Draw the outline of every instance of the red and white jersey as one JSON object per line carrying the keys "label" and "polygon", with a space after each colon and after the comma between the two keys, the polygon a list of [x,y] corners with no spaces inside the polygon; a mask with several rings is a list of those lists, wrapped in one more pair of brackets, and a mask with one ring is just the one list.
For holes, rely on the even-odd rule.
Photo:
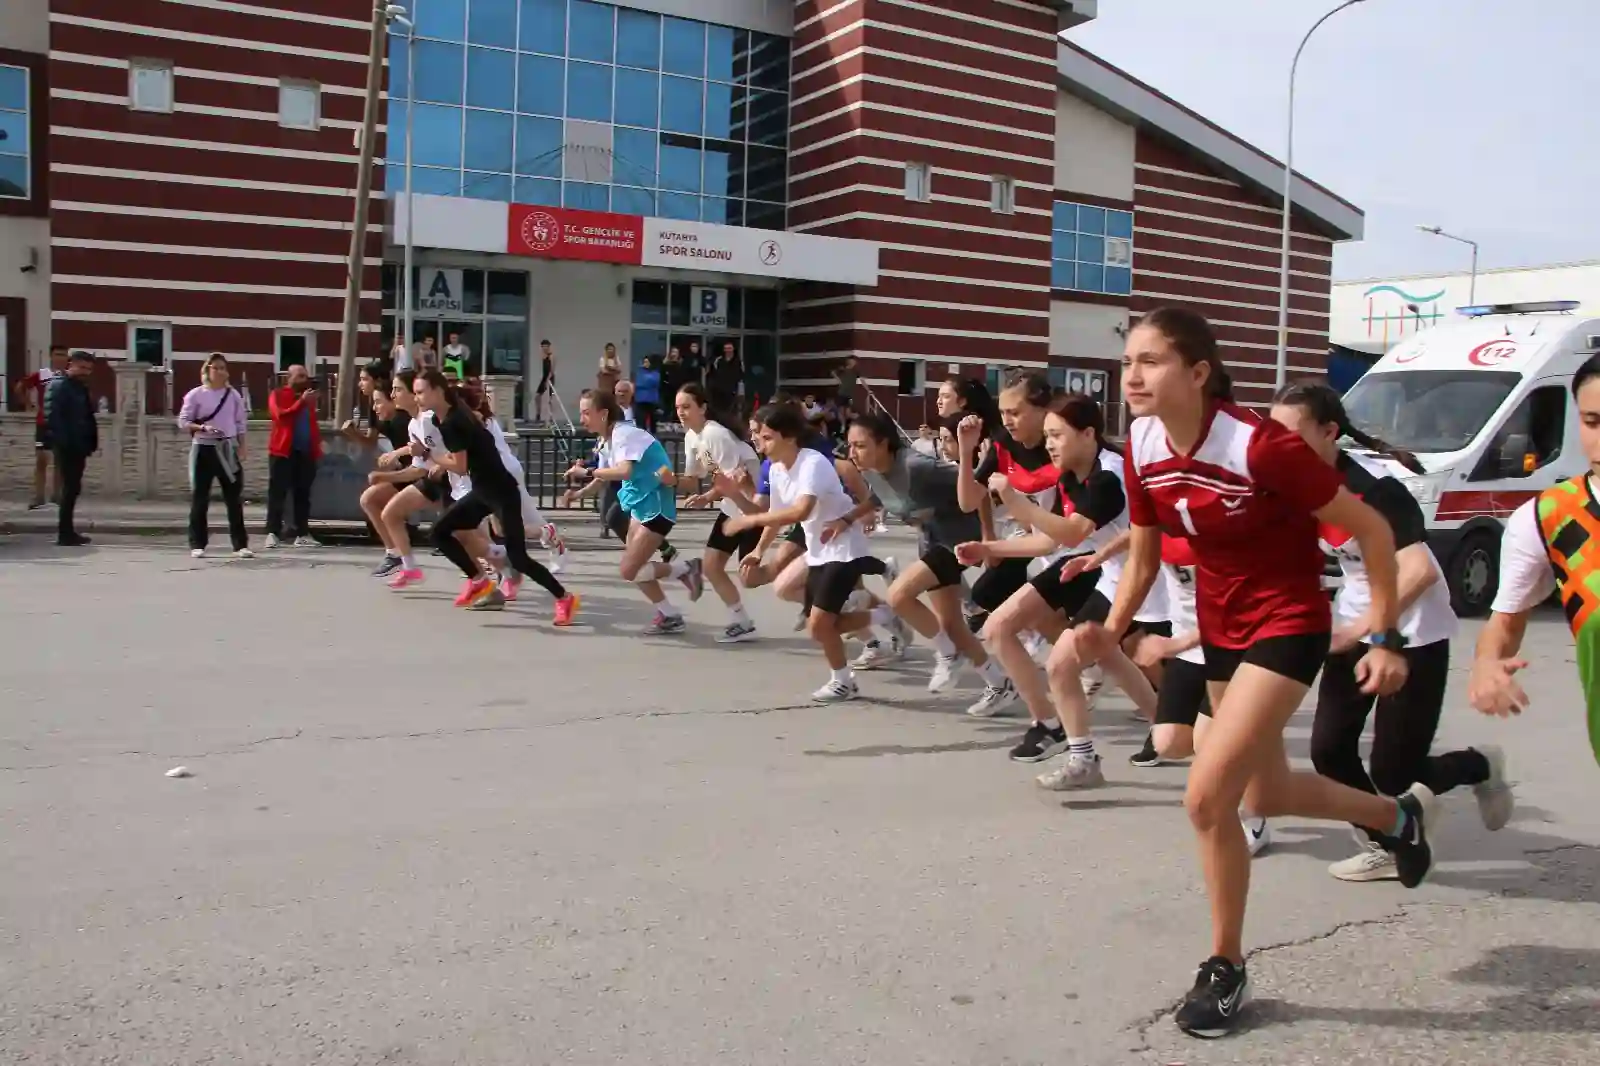
{"label": "red and white jersey", "polygon": [[1136,419],[1129,435],[1126,484],[1131,523],[1187,538],[1196,555],[1198,576],[1196,596],[1199,627],[1205,644],[1240,650],[1264,638],[1329,631],[1331,624],[1330,605],[1321,584],[1323,561],[1314,512],[1333,500],[1343,479],[1297,435],[1272,420],[1260,418],[1230,403],[1213,406],[1191,455],[1176,454],[1159,419]]}

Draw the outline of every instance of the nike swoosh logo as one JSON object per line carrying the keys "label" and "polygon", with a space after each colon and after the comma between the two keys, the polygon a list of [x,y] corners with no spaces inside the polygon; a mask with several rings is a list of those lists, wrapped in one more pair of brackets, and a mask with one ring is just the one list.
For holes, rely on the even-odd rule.
{"label": "nike swoosh logo", "polygon": [[1224,1017],[1231,1017],[1238,1006],[1245,986],[1242,980],[1233,991],[1232,995],[1228,997],[1219,997],[1218,1003],[1219,1011]]}

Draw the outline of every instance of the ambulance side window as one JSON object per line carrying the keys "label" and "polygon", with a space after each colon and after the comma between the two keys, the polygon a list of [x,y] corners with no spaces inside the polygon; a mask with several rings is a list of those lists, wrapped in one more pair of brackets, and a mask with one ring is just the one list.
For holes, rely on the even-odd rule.
{"label": "ambulance side window", "polygon": [[1560,456],[1566,428],[1566,389],[1560,385],[1546,385],[1534,389],[1508,418],[1473,473],[1472,480],[1490,480],[1528,477]]}

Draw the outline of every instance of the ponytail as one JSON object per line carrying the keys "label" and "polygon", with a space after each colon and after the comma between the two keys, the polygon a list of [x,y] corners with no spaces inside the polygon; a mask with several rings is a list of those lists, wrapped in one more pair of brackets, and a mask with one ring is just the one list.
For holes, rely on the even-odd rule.
{"label": "ponytail", "polygon": [[1106,440],[1104,433],[1105,424],[1103,411],[1100,404],[1089,396],[1079,393],[1061,393],[1050,404],[1049,411],[1075,430],[1092,430],[1098,449],[1122,455],[1121,449]]}
{"label": "ponytail", "polygon": [[1335,426],[1338,436],[1347,437],[1359,447],[1390,459],[1414,474],[1426,474],[1426,470],[1413,453],[1395,447],[1353,425],[1350,421],[1338,393],[1328,386],[1318,382],[1301,382],[1287,386],[1278,393],[1274,400],[1275,405],[1298,407],[1304,410],[1319,424]]}

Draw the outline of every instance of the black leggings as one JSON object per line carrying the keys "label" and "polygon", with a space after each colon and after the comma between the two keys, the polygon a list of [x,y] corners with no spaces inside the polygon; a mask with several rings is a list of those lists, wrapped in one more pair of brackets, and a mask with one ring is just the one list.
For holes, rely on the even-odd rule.
{"label": "black leggings", "polygon": [[236,551],[247,547],[248,539],[242,503],[242,468],[231,478],[215,447],[202,445],[194,450],[192,495],[188,531],[189,547],[200,549],[207,548],[209,539],[208,514],[213,482],[219,486],[224,500],[232,546]]}
{"label": "black leggings", "polygon": [[1449,641],[1441,641],[1403,651],[1410,672],[1404,685],[1396,694],[1377,698],[1370,775],[1362,763],[1358,744],[1376,698],[1361,691],[1355,676],[1355,666],[1370,648],[1364,645],[1328,655],[1322,674],[1311,738],[1311,755],[1315,769],[1321,775],[1360,790],[1391,796],[1399,794],[1418,781],[1439,795],[1463,785],[1472,785],[1488,780],[1489,766],[1484,756],[1472,749],[1429,755],[1441,715],[1449,668]]}
{"label": "black leggings", "polygon": [[432,539],[436,547],[470,579],[478,576],[478,570],[465,546],[456,538],[455,533],[476,529],[491,514],[498,518],[509,563],[517,570],[530,578],[559,600],[567,595],[565,588],[548,569],[530,557],[527,552],[520,494],[514,485],[505,490],[493,489],[486,491],[475,483],[472,491],[451,506],[433,526]]}

